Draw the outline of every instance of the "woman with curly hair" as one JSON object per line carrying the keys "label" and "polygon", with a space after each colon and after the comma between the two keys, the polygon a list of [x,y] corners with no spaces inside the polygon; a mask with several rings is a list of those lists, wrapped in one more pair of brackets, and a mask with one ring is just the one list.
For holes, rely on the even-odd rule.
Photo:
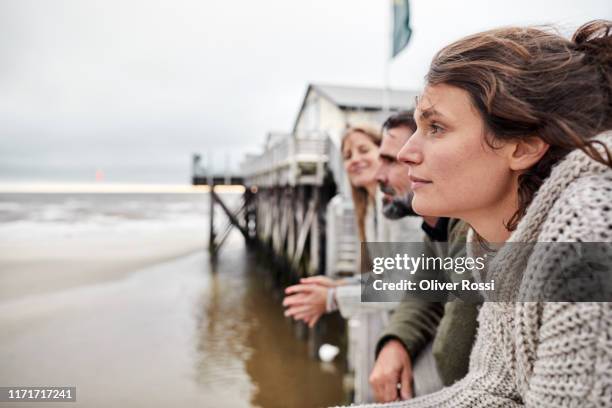
{"label": "woman with curly hair", "polygon": [[[487,247],[499,247],[491,264],[491,276],[521,261],[525,266],[520,277],[519,288],[533,287],[547,277],[562,274],[564,264],[555,251],[543,258],[534,251],[523,253],[520,260],[512,249],[512,243],[571,243],[600,242],[609,261],[612,244],[612,157],[612,21],[593,21],[579,28],[571,40],[541,28],[501,28],[470,36],[445,47],[434,57],[426,78],[426,87],[416,109],[417,129],[397,157],[408,164],[414,193],[413,208],[418,214],[460,218],[470,225],[472,239]],[[387,407],[604,407],[612,404],[612,303],[535,301],[531,302],[485,302],[479,313],[479,331],[471,354],[469,372],[465,378],[438,392],[411,400],[383,405]]]}

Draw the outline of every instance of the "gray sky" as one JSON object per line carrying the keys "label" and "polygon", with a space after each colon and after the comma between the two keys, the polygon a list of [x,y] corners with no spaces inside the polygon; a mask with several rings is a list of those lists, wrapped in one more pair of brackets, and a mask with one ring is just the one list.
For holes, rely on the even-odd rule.
{"label": "gray sky", "polygon": [[[381,87],[389,44],[389,0],[141,0],[0,0],[0,181],[93,181],[96,168],[105,171],[106,181],[188,183],[191,152],[201,152],[211,157],[216,168],[223,169],[227,161],[235,166],[245,152],[259,150],[267,130],[290,130],[308,82]],[[501,25],[559,23],[566,34],[594,17],[612,19],[612,3],[608,0],[520,0],[506,1],[474,0],[412,0],[411,5],[413,37],[407,49],[391,63],[391,86],[420,89],[430,58],[441,47],[461,36]]]}

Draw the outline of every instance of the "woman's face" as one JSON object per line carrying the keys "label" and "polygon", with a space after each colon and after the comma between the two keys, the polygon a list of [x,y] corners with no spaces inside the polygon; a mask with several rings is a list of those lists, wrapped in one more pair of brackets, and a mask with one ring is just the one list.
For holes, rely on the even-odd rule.
{"label": "woman's face", "polygon": [[412,204],[415,211],[422,215],[460,218],[469,222],[476,217],[494,217],[508,212],[506,207],[516,205],[516,174],[510,169],[507,158],[510,146],[501,144],[494,149],[490,147],[484,139],[485,131],[484,122],[472,104],[468,93],[457,87],[442,84],[427,87],[415,111],[417,129],[399,152],[398,159],[409,164],[409,174],[414,195]]}
{"label": "woman's face", "polygon": [[355,187],[366,187],[377,182],[375,178],[379,166],[378,153],[378,146],[366,135],[360,132],[354,132],[345,138],[342,152],[345,166],[351,185]]}

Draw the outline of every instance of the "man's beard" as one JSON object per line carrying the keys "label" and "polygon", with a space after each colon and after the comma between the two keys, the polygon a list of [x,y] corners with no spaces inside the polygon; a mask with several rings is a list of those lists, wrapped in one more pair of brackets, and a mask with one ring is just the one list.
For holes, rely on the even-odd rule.
{"label": "man's beard", "polygon": [[[413,210],[412,205],[413,193],[411,192],[403,196],[396,196],[394,195],[392,200],[387,203],[383,203],[382,212],[385,217],[389,219],[394,220],[402,218],[408,216],[417,216],[418,214]],[[383,188],[381,184],[381,191],[389,193],[391,189],[388,187]]]}

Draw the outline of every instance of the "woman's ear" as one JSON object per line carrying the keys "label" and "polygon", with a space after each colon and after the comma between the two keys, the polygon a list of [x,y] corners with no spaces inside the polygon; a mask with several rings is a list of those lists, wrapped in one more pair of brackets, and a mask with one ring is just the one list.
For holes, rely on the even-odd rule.
{"label": "woman's ear", "polygon": [[514,148],[511,150],[509,160],[510,168],[517,171],[529,169],[539,161],[548,150],[549,146],[544,140],[536,136],[522,138],[513,142]]}

